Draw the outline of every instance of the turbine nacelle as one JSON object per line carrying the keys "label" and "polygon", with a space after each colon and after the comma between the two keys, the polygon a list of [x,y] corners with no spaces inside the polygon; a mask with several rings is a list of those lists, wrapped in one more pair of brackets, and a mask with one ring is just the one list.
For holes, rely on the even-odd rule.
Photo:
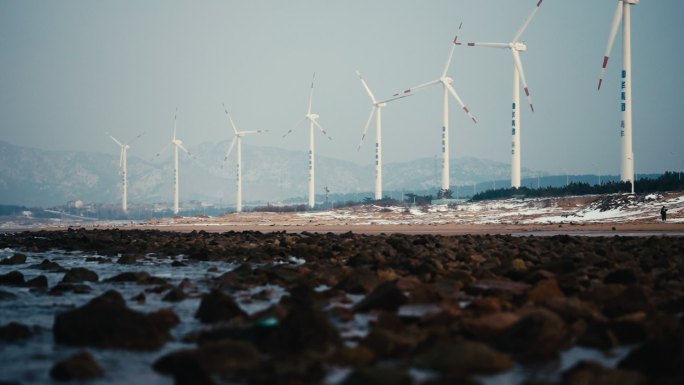
{"label": "turbine nacelle", "polygon": [[525,43],[521,42],[510,42],[509,45],[511,49],[521,52],[525,52],[528,49]]}
{"label": "turbine nacelle", "polygon": [[306,117],[307,119],[314,120],[318,119],[320,117],[319,114],[313,113],[309,113],[311,114],[307,114]]}
{"label": "turbine nacelle", "polygon": [[387,106],[387,102],[377,102],[379,103],[375,103],[374,106],[378,108],[383,108]]}
{"label": "turbine nacelle", "polygon": [[182,146],[183,141],[178,139],[174,139],[173,138],[172,143],[175,145],[180,147],[181,146]]}

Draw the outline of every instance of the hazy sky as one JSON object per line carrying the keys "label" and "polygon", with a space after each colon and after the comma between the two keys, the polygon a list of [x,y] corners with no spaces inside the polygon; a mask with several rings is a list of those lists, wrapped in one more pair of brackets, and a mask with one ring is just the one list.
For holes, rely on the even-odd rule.
{"label": "hazy sky", "polygon": [[[129,154],[149,159],[171,139],[174,110],[178,107],[178,133],[189,148],[203,142],[231,139],[231,133],[220,103],[226,104],[240,130],[269,129],[269,134],[248,137],[243,143],[307,151],[307,128],[303,126],[283,140],[282,135],[305,115],[311,74],[316,73],[313,108],[334,140],[317,135],[317,153],[369,165],[373,158],[373,127],[361,151],[355,150],[372,105],[354,72],[359,68],[378,98],[439,77],[460,23],[464,24],[459,37],[465,41],[509,42],[538,0],[432,0],[258,1],[0,1],[0,139],[14,144],[52,150],[82,150],[118,154],[118,147],[104,134],[109,131],[123,142],[145,131]],[[523,38],[530,50],[521,54],[536,111],[522,110],[522,167],[553,172],[619,174],[619,125],[618,84],[622,50],[621,38],[616,42],[603,90],[597,93],[596,85],[616,0],[546,0]],[[684,167],[684,132],[680,126],[684,85],[682,47],[684,2],[679,0],[645,0],[633,7],[634,153],[637,174]],[[473,125],[451,99],[451,154],[510,162],[510,112],[513,67],[509,51],[458,47],[449,72],[459,93],[480,123]],[[383,148],[386,163],[434,156],[440,153],[441,86],[392,103],[383,112]]]}

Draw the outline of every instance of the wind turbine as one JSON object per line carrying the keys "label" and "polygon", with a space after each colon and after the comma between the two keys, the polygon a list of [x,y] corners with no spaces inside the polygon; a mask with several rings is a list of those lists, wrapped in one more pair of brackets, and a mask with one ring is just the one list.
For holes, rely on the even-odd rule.
{"label": "wind turbine", "polygon": [[412,94],[399,95],[395,95],[391,98],[379,101],[375,97],[367,83],[358,70],[356,72],[362,84],[370,98],[373,105],[366,124],[364,128],[361,140],[356,150],[359,151],[366,135],[374,114],[376,117],[376,134],[375,157],[375,169],[376,173],[375,186],[375,199],[378,200],[382,199],[382,123],[381,116],[382,108],[386,107],[388,102],[408,96]]}
{"label": "wind turbine", "polygon": [[226,161],[237,143],[237,181],[236,210],[238,213],[242,211],[242,160],[241,139],[247,135],[265,132],[265,130],[247,131],[238,131],[224,104],[223,107],[234,132],[234,136],[232,141],[224,158],[224,162]]}
{"label": "wind turbine", "polygon": [[630,182],[633,194],[634,192],[634,169],[633,140],[632,131],[633,127],[632,116],[632,82],[631,78],[632,74],[631,55],[631,5],[637,5],[640,0],[619,0],[612,24],[598,84],[598,89],[600,90],[610,55],[621,21],[623,25],[623,69],[621,73],[621,93],[620,102],[622,118],[621,121],[621,180],[625,182]]}
{"label": "wind turbine", "polygon": [[175,183],[174,192],[174,214],[178,214],[179,210],[179,148],[185,152],[186,154],[191,155],[189,151],[184,147],[181,140],[177,138],[177,108],[174,117],[174,127],[173,136],[171,142],[164,147],[161,151],[156,154],[156,158],[171,145],[174,145],[174,178]]}
{"label": "wind turbine", "polygon": [[[544,0],[537,0],[537,4],[511,41],[508,43],[489,43],[469,42],[465,44],[472,47],[477,46],[492,48],[507,49],[511,51],[514,65],[513,78],[513,95],[511,128],[512,140],[512,145],[511,152],[512,156],[511,167],[511,187],[518,188],[521,186],[521,150],[520,146],[521,130],[520,97],[520,84],[521,80],[532,112],[534,112],[534,109],[519,53],[527,51],[527,45],[520,40],[523,34],[538,11],[543,1]],[[456,45],[463,45],[457,42]]]}
{"label": "wind turbine", "polygon": [[311,84],[307,113],[301,121],[296,124],[294,128],[285,133],[283,137],[287,136],[289,134],[302,123],[306,120],[309,120],[309,199],[308,204],[310,208],[313,208],[315,204],[315,197],[314,182],[315,178],[314,147],[314,127],[319,128],[323,134],[331,140],[332,139],[317,121],[319,115],[311,112],[312,110],[312,101],[315,77],[315,73],[314,73]]}
{"label": "wind turbine", "polygon": [[[448,59],[440,78],[405,90],[403,94],[408,94],[421,89],[438,84],[442,84],[443,88],[443,116],[442,139],[442,151],[443,159],[441,185],[441,189],[448,190],[450,186],[449,175],[449,112],[448,108],[449,92],[461,106],[466,114],[471,118],[474,123],[478,123],[462,100],[452,85],[453,81],[451,77],[447,76],[447,72],[450,66],[455,46],[456,45],[452,45]],[[458,36],[454,38],[454,44],[457,42]],[[458,27],[460,31],[461,26]]]}
{"label": "wind turbine", "polygon": [[137,136],[125,144],[123,144],[116,139],[112,135],[108,135],[113,141],[119,145],[121,149],[120,156],[120,162],[119,166],[122,177],[122,209],[125,215],[128,213],[127,196],[127,150],[130,149],[130,144],[139,138],[142,134],[142,133]]}

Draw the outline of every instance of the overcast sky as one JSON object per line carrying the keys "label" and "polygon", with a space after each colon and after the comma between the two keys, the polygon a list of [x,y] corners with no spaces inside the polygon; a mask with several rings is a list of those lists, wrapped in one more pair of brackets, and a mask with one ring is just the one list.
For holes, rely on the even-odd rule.
{"label": "overcast sky", "polygon": [[[178,135],[190,149],[203,142],[229,140],[232,135],[220,103],[226,104],[240,130],[267,129],[269,134],[248,137],[243,143],[307,151],[307,127],[301,126],[284,140],[282,135],[304,117],[312,74],[316,72],[313,110],[334,141],[317,134],[317,153],[369,165],[373,159],[374,126],[360,152],[355,150],[372,105],[354,72],[359,68],[378,98],[439,77],[461,21],[461,41],[509,42],[538,0],[374,0],[316,1],[311,0],[179,1],[0,1],[0,139],[14,144],[52,150],[81,150],[118,154],[118,147],[104,134],[109,132],[124,142],[145,131],[129,154],[149,159],[171,139],[174,110],[178,108]],[[552,172],[619,174],[619,75],[622,53],[621,37],[616,43],[603,89],[597,93],[596,86],[616,0],[546,0],[523,37],[530,50],[521,54],[536,111],[522,110],[522,167]],[[679,0],[646,0],[633,7],[634,148],[636,173],[653,172],[684,167],[684,132],[680,126],[684,85],[682,47],[684,2]],[[471,156],[510,163],[510,111],[513,67],[510,52],[458,46],[449,72],[459,93],[479,122],[475,126],[450,99],[451,157]],[[442,114],[441,87],[437,87],[392,103],[383,112],[384,162],[402,161],[439,155]]]}

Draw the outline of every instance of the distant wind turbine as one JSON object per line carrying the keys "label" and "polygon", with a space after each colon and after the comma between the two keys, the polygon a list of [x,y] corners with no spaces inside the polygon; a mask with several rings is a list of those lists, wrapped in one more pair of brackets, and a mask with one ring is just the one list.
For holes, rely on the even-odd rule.
{"label": "distant wind turbine", "polygon": [[[449,92],[461,106],[464,111],[473,122],[478,123],[462,100],[452,85],[453,79],[447,75],[454,51],[455,45],[452,45],[451,50],[445,66],[440,78],[405,90],[403,94],[408,94],[433,85],[442,84],[443,88],[443,116],[442,139],[442,150],[443,160],[442,169],[441,188],[447,191],[450,187],[449,173],[450,171],[449,162],[449,112],[448,108]],[[458,41],[458,35],[454,40],[454,44]],[[461,26],[458,27],[460,31]]]}
{"label": "distant wind turbine", "polygon": [[186,154],[191,155],[189,151],[184,147],[181,140],[177,138],[177,108],[174,117],[174,125],[173,136],[171,142],[166,145],[161,151],[156,154],[157,158],[163,152],[171,145],[175,146],[174,147],[174,178],[175,183],[174,188],[174,214],[178,214],[179,210],[179,151],[178,153],[179,148],[185,152]]}
{"label": "distant wind turbine", "polygon": [[122,209],[125,215],[128,213],[127,196],[127,150],[130,149],[130,145],[136,140],[144,134],[141,133],[134,138],[129,141],[125,144],[123,144],[111,135],[109,136],[113,141],[119,145],[121,149],[120,156],[120,162],[119,166],[122,177]]}
{"label": "distant wind turbine", "polygon": [[[508,43],[491,43],[469,42],[464,44],[471,47],[478,46],[492,48],[507,49],[511,50],[514,67],[513,76],[513,97],[511,122],[512,126],[512,144],[511,153],[512,157],[511,166],[511,187],[518,188],[521,186],[521,152],[520,143],[521,133],[520,92],[519,88],[521,80],[532,112],[534,112],[534,109],[519,53],[527,51],[527,46],[520,39],[541,6],[543,0],[537,0],[537,4],[511,41]],[[456,42],[455,45],[462,45],[462,43]]]}
{"label": "distant wind turbine", "polygon": [[224,104],[223,107],[234,132],[234,136],[223,161],[226,161],[237,143],[237,182],[236,208],[236,212],[242,212],[242,160],[241,139],[247,135],[265,132],[267,130],[245,131],[238,131]]}
{"label": "distant wind turbine", "polygon": [[314,188],[315,174],[315,165],[314,161],[315,157],[314,136],[314,127],[319,128],[323,134],[331,140],[332,139],[317,121],[319,115],[311,112],[312,110],[312,101],[315,77],[315,73],[314,73],[311,84],[307,113],[302,120],[295,125],[293,129],[291,129],[282,136],[285,137],[295,129],[302,123],[307,120],[309,121],[309,199],[308,204],[310,208],[313,208],[315,204],[315,192]]}
{"label": "distant wind turbine", "polygon": [[376,117],[376,134],[375,157],[375,169],[376,173],[375,186],[375,199],[378,200],[382,199],[382,120],[381,116],[382,108],[386,107],[388,102],[408,96],[412,94],[396,95],[387,99],[378,101],[375,97],[367,83],[358,70],[356,72],[363,86],[370,98],[373,106],[363,131],[362,137],[356,151],[360,150],[362,144],[365,138],[374,114]]}
{"label": "distant wind turbine", "polygon": [[630,182],[632,189],[632,193],[634,193],[634,165],[633,142],[632,101],[632,75],[631,52],[631,6],[638,4],[639,0],[618,0],[617,8],[614,16],[604,57],[598,84],[598,89],[600,90],[614,42],[621,22],[623,25],[623,69],[621,73],[621,93],[620,102],[622,118],[621,121],[621,180],[625,182]]}

